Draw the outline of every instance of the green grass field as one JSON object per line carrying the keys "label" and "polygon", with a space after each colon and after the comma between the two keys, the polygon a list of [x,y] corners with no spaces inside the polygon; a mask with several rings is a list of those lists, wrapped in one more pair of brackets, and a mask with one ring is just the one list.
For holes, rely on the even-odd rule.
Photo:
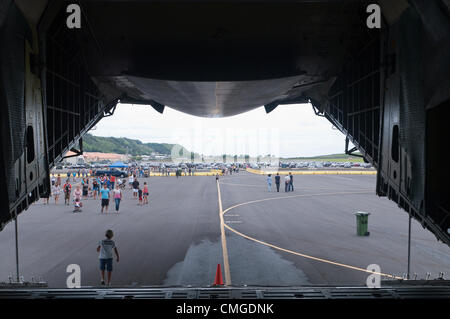
{"label": "green grass field", "polygon": [[325,161],[332,162],[354,162],[352,163],[360,162],[364,162],[362,158],[357,156],[351,156],[344,154],[333,154],[329,155],[325,155],[313,157],[306,157],[284,158],[280,159],[283,161],[318,161],[327,162]]}

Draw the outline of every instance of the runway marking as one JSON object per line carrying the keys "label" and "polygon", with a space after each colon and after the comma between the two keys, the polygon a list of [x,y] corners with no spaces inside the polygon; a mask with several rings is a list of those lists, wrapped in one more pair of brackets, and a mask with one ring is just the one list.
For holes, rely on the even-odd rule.
{"label": "runway marking", "polygon": [[[267,189],[267,183],[266,185],[256,184],[245,184],[233,183],[221,182],[222,185],[245,186],[243,187],[263,187]],[[297,187],[294,189],[299,190],[335,190],[336,188],[325,187],[311,188],[305,188]],[[362,189],[367,190],[371,190],[375,191],[376,190],[372,187],[370,188],[362,188]],[[276,184],[273,192],[276,192]],[[280,189],[281,189],[283,185],[280,184]],[[362,190],[359,187],[357,190]],[[353,189],[349,189],[347,190],[351,190]]]}
{"label": "runway marking", "polygon": [[229,264],[228,253],[226,239],[225,231],[224,226],[226,226],[224,221],[223,214],[222,204],[221,199],[221,195],[219,182],[217,179],[217,189],[218,193],[219,211],[220,222],[221,232],[221,237],[223,256],[225,283],[227,286],[231,285],[231,278]]}
{"label": "runway marking", "polygon": [[256,200],[251,201],[238,204],[230,207],[223,211],[223,214],[225,214],[229,211],[237,207],[249,204],[266,201],[280,199],[292,198],[297,197],[316,196],[327,195],[331,195],[352,194],[370,194],[373,192],[364,191],[362,192],[340,192],[326,193],[306,194],[302,194],[287,196],[276,197],[272,197]]}
{"label": "runway marking", "polygon": [[[345,268],[382,276],[387,277],[398,279],[402,279],[402,277],[395,276],[388,274],[373,272],[366,269],[336,262],[312,256],[290,250],[268,243],[249,236],[244,234],[225,224],[224,227],[238,235],[249,240],[253,241],[272,248],[282,251],[309,259]],[[223,211],[222,215],[226,214],[229,211],[237,207],[254,203],[266,201],[270,200],[283,199],[297,197],[319,196],[328,195],[356,194],[366,194],[370,192],[336,192],[334,193],[308,194],[303,194],[290,196],[278,197],[273,197],[264,199],[256,200],[238,204],[230,207]]]}

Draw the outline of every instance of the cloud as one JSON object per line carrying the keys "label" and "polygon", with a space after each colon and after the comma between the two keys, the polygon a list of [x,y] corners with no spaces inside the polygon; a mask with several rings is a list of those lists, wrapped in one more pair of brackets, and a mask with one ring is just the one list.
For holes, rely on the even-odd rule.
{"label": "cloud", "polygon": [[190,150],[207,155],[236,154],[248,153],[253,156],[263,154],[274,154],[281,157],[296,156],[310,156],[344,152],[345,138],[342,133],[332,128],[332,124],[324,118],[316,116],[310,104],[282,105],[267,115],[263,107],[235,116],[224,118],[201,118],[179,112],[166,107],[164,114],[157,113],[151,106],[119,104],[113,116],[102,119],[90,133],[99,136],[125,137],[139,140],[143,142],[174,143],[180,144]]}

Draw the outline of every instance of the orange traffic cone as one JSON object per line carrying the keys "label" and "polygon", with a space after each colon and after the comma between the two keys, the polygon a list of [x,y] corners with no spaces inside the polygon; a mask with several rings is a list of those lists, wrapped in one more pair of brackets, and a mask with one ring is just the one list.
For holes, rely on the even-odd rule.
{"label": "orange traffic cone", "polygon": [[220,285],[224,285],[223,282],[222,274],[221,270],[221,266],[222,265],[218,264],[217,267],[215,279],[215,281],[213,285],[216,286]]}

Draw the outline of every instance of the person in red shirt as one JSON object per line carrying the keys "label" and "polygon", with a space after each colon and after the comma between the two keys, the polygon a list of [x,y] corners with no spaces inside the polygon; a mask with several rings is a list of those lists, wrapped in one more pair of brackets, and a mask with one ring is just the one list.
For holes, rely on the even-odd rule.
{"label": "person in red shirt", "polygon": [[116,178],[113,174],[110,178],[111,189],[114,189],[115,185]]}

